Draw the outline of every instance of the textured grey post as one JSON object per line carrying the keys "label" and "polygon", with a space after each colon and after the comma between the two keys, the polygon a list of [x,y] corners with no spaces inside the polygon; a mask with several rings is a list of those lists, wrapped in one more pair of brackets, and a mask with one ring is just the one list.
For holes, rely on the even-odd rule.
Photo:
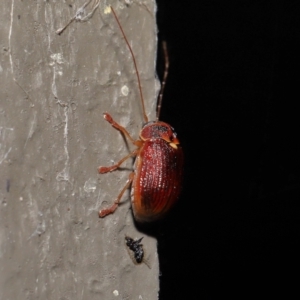
{"label": "textured grey post", "polygon": [[[126,155],[133,148],[131,144],[126,145],[122,136],[103,119],[103,112],[108,112],[137,139],[143,121],[139,93],[131,56],[115,20],[106,5],[113,5],[135,54],[141,78],[148,116],[150,120],[154,120],[156,96],[159,85],[155,78],[156,43],[155,4],[152,0],[131,1],[103,0],[90,18],[85,22],[72,22],[60,36],[55,31],[64,26],[84,4],[85,0],[49,1],[22,1],[12,0],[2,2],[0,10],[0,206],[0,299],[157,299],[159,270],[156,248],[156,240],[135,229],[130,208],[129,193],[123,198],[123,203],[114,214],[102,219],[97,218],[99,209],[111,204],[125,183],[132,166],[132,159],[124,164],[125,169],[102,175],[97,174],[97,167],[110,165]],[[146,264],[134,265],[125,247],[125,234],[135,239],[144,236],[143,243],[150,269]],[[92,10],[92,2],[76,18],[82,18]]]}

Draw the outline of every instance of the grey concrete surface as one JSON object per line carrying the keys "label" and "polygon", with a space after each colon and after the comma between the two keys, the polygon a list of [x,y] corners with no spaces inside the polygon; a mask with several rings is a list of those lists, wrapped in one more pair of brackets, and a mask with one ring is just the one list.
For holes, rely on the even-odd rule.
{"label": "grey concrete surface", "polygon": [[[134,147],[126,144],[120,133],[111,127],[102,117],[103,112],[108,112],[136,138],[143,123],[140,100],[132,59],[113,16],[105,10],[107,5],[113,5],[135,53],[142,82],[148,116],[154,119],[156,96],[159,86],[155,76],[156,43],[155,4],[153,0],[131,1],[103,0],[91,18],[85,22],[74,22],[59,36],[55,31],[66,24],[86,0],[46,1],[42,0],[28,1],[10,0],[0,5],[0,245],[0,299],[158,299],[159,273],[156,240],[135,229],[130,208],[129,193],[124,198],[123,203],[114,214],[102,219],[97,218],[99,209],[111,204],[125,183],[132,166],[132,159],[123,164],[125,168],[102,176],[96,172],[99,165],[109,165],[123,157]],[[125,246],[125,234],[135,239],[144,236],[143,243],[150,269],[146,264],[134,265]],[[91,5],[84,9],[82,17],[91,11]]]}

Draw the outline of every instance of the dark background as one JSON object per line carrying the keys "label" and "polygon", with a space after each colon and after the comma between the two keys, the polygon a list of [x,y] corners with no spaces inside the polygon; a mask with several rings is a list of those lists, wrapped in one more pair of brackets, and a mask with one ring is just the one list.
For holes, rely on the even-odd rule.
{"label": "dark background", "polygon": [[[160,119],[171,124],[176,130],[184,149],[186,161],[183,193],[177,206],[159,228],[157,232],[161,271],[160,299],[220,299],[225,296],[235,299],[241,299],[257,297],[287,296],[293,293],[298,294],[299,250],[298,244],[300,236],[299,211],[299,138],[300,34],[300,5],[298,1],[178,1],[158,0],[158,24],[161,38],[168,42],[171,65]],[[163,65],[159,58],[158,65]]]}

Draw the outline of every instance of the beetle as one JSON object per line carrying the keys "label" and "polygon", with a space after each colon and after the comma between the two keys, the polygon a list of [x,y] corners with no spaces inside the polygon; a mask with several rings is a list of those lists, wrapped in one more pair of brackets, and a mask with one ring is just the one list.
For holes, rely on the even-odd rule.
{"label": "beetle", "polygon": [[160,92],[158,98],[156,120],[149,122],[146,114],[140,79],[136,61],[131,47],[115,12],[113,8],[110,7],[116,21],[129,50],[131,54],[137,78],[144,118],[145,122],[139,134],[139,139],[135,140],[124,127],[114,121],[109,113],[104,113],[104,119],[128,138],[137,148],[130,153],[114,165],[107,167],[100,166],[97,171],[102,174],[114,171],[119,168],[122,163],[131,157],[135,157],[135,161],[133,169],[125,185],[112,205],[99,211],[99,217],[103,218],[110,214],[114,213],[118,206],[125,191],[131,186],[131,202],[133,214],[136,221],[140,223],[152,222],[162,218],[176,202],[179,196],[182,184],[184,155],[178,139],[173,127],[166,123],[159,120],[163,93],[168,72],[169,62],[166,43],[163,43],[163,48],[165,59],[165,68]]}

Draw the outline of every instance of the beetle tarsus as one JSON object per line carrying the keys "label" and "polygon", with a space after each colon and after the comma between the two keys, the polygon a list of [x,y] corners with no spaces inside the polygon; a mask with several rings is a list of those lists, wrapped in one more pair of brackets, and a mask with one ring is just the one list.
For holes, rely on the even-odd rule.
{"label": "beetle tarsus", "polygon": [[111,114],[105,113],[103,115],[104,119],[110,123],[113,123],[113,120],[111,116],[109,115]]}
{"label": "beetle tarsus", "polygon": [[99,213],[99,217],[102,218],[103,218],[110,214],[113,214],[116,209],[117,209],[118,205],[118,203],[114,203],[110,208],[100,210]]}

